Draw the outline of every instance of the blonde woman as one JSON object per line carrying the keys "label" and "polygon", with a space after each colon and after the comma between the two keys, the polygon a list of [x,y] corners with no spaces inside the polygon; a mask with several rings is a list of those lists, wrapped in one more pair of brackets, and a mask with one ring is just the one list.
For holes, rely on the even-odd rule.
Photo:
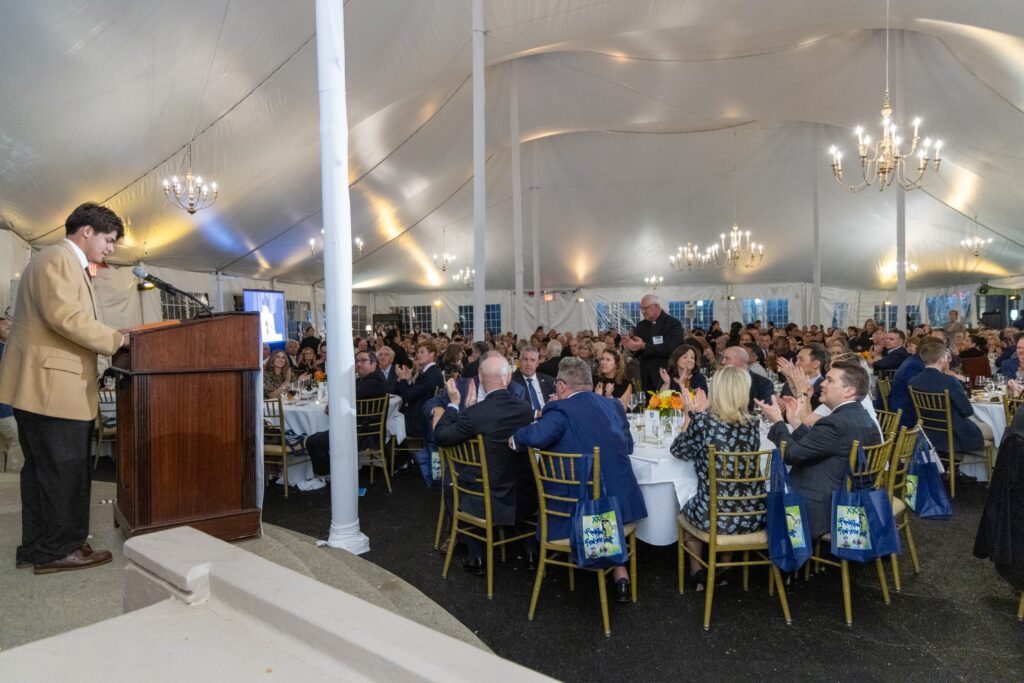
{"label": "blonde woman", "polygon": [[[746,452],[759,450],[760,438],[757,421],[747,410],[751,380],[749,373],[736,367],[730,366],[723,368],[711,378],[711,398],[710,402],[702,389],[691,402],[687,393],[683,394],[684,408],[687,412],[682,430],[671,446],[671,452],[675,457],[693,462],[698,481],[696,495],[683,505],[682,512],[694,527],[707,532],[710,526],[709,495],[709,446],[713,445],[717,451]],[[719,533],[728,534],[752,533],[764,529],[765,519],[762,514],[739,517],[730,517],[719,521]],[[720,484],[718,496],[747,496],[763,493],[762,485]],[[699,592],[705,589],[707,581],[706,571],[692,556],[690,562],[690,574]],[[754,512],[759,506],[744,501],[721,501],[719,506],[728,511]],[[699,555],[703,550],[702,541],[684,532],[684,541],[689,549]],[[730,475],[734,473],[720,471],[718,475]],[[728,562],[730,558],[726,554],[721,561]]]}

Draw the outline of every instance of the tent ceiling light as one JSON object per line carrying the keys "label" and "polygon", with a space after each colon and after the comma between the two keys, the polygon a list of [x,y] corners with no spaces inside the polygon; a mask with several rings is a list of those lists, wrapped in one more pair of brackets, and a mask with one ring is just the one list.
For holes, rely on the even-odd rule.
{"label": "tent ceiling light", "polygon": [[652,276],[645,277],[644,280],[645,284],[649,286],[653,290],[657,290],[658,285],[665,281],[663,276],[650,275]]}
{"label": "tent ceiling light", "polygon": [[981,251],[992,244],[994,238],[982,238],[976,234],[978,225],[977,220],[976,214],[974,218],[975,230],[975,234],[960,241],[960,246],[975,257],[980,255]]}
{"label": "tent ceiling light", "polygon": [[720,268],[730,267],[734,268],[738,265],[742,265],[747,269],[753,268],[762,262],[764,257],[764,245],[750,241],[751,231],[740,231],[737,223],[734,223],[728,235],[723,232],[720,236],[720,243],[711,245],[707,252],[710,257],[710,262]]}
{"label": "tent ceiling light", "polygon": [[453,277],[453,281],[467,288],[473,285],[475,274],[475,269],[471,269],[468,267],[464,267],[457,272]]}
{"label": "tent ceiling light", "polygon": [[688,242],[685,247],[679,246],[676,254],[669,257],[670,264],[676,270],[688,270],[699,269],[705,266],[713,263],[711,255],[711,247],[706,248],[704,252],[700,252],[698,247]]}
{"label": "tent ceiling light", "polygon": [[[880,268],[880,275],[883,280],[893,280],[897,279],[897,264],[895,261]],[[916,275],[918,271],[918,267],[916,263],[904,262],[906,279],[910,279]]]}
{"label": "tent ceiling light", "polygon": [[[876,183],[879,190],[883,190],[895,181],[907,191],[917,189],[924,185],[926,172],[930,164],[936,176],[940,169],[942,141],[925,138],[922,145],[919,137],[920,117],[913,120],[913,133],[907,149],[892,118],[893,110],[890,96],[889,79],[889,0],[886,1],[886,29],[885,90],[881,112],[882,118],[882,129],[880,138],[872,144],[870,136],[864,135],[864,130],[860,125],[854,130],[858,140],[858,153],[861,168],[862,182],[851,187],[843,182],[842,152],[834,144],[829,150],[832,160],[832,169],[836,181],[850,192],[858,192]],[[916,169],[908,168],[907,159],[917,156]]]}
{"label": "tent ceiling light", "polygon": [[454,255],[450,254],[445,251],[445,229],[443,226],[442,231],[442,254],[433,254],[433,259],[435,266],[439,268],[442,272],[446,271],[447,267],[455,262],[456,258]]}
{"label": "tent ceiling light", "polygon": [[201,177],[194,174],[192,167],[192,155],[191,142],[187,148],[187,172],[183,180],[174,175],[170,180],[163,180],[162,185],[165,196],[170,201],[191,215],[210,206],[216,201],[219,192],[216,182],[211,182],[208,186]]}

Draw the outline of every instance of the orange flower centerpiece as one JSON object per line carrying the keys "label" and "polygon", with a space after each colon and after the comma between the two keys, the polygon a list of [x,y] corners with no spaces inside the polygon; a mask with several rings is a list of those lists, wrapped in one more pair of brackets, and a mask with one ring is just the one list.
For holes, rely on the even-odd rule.
{"label": "orange flower centerpiece", "polygon": [[654,410],[658,410],[661,417],[668,417],[672,415],[673,411],[679,411],[683,409],[683,401],[680,393],[676,391],[667,390],[656,393],[649,391],[650,398],[647,405],[647,409]]}
{"label": "orange flower centerpiece", "polygon": [[327,381],[327,376],[325,372],[321,371],[316,371],[313,376],[315,381],[318,383],[322,383]]}

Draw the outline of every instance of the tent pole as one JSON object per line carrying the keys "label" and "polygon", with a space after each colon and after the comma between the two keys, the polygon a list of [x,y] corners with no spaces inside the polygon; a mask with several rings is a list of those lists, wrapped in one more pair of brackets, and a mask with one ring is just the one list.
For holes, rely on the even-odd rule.
{"label": "tent pole", "polygon": [[517,64],[513,62],[510,103],[512,169],[513,221],[515,284],[514,300],[515,320],[515,329],[520,339],[527,337],[528,333],[525,321],[523,231],[522,207],[521,166],[521,155],[519,117]]}
{"label": "tent pole", "polygon": [[352,249],[350,203],[348,184],[348,131],[345,80],[344,20],[341,0],[316,0],[317,68],[320,116],[321,170],[324,236],[325,297],[327,306],[327,336],[331,341],[328,365],[331,410],[329,415],[331,480],[331,522],[327,545],[361,555],[369,550],[369,540],[360,530],[358,511],[358,479],[354,359],[353,346],[347,342],[352,308]]}
{"label": "tent pole", "polygon": [[486,182],[485,159],[485,110],[484,15],[483,0],[473,0],[472,11],[472,44],[473,48],[472,67],[473,123],[474,213],[474,252],[473,267],[476,271],[473,280],[473,294],[472,298],[474,321],[472,333],[474,342],[484,340],[485,318],[485,281]]}
{"label": "tent pole", "polygon": [[[820,314],[821,286],[821,256],[820,233],[820,218],[818,158],[817,153],[812,153],[813,194],[812,207],[813,237],[813,280],[809,319],[805,322],[809,325],[820,323],[824,329],[825,320],[819,320]],[[820,129],[815,132],[815,150],[820,149]]]}
{"label": "tent pole", "polygon": [[214,311],[219,312],[223,312],[225,309],[223,294],[222,272],[218,271],[215,274],[215,292],[216,302],[213,308]]}
{"label": "tent pole", "polygon": [[532,275],[532,280],[535,326],[543,325],[541,318],[541,304],[542,298],[540,276],[539,212],[539,189],[537,185],[537,155],[538,149],[535,142],[532,152],[532,172],[533,180],[531,190]]}
{"label": "tent pole", "polygon": [[906,304],[907,300],[906,283],[906,225],[905,190],[901,187],[897,188],[896,203],[896,234],[897,252],[896,256],[897,266],[897,287],[895,304],[897,308],[897,318],[896,325],[898,329],[907,332],[907,311]]}

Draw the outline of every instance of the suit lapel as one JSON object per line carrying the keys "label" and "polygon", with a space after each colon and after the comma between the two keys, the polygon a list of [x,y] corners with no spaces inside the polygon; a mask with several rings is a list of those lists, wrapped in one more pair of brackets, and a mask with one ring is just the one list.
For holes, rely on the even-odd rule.
{"label": "suit lapel", "polygon": [[98,320],[99,318],[95,294],[91,281],[91,277],[87,270],[88,266],[85,268],[81,268],[78,257],[73,248],[67,244],[66,240],[61,242],[62,247],[70,253],[72,259],[80,274],[85,280],[93,312],[94,318]]}

